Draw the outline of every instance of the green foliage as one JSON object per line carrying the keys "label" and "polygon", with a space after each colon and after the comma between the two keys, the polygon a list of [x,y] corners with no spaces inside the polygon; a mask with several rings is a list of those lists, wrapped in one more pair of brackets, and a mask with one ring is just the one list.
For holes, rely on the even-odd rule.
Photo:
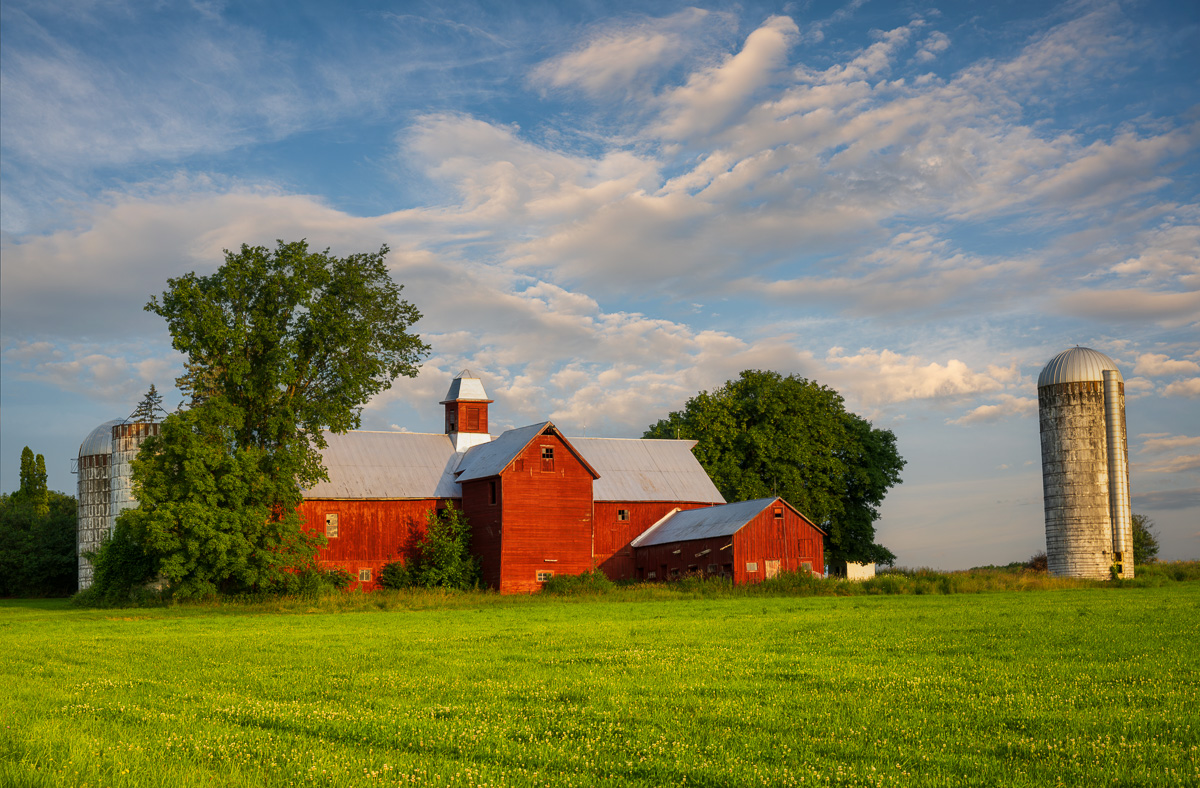
{"label": "green foliage", "polygon": [[[186,373],[176,383],[190,398],[190,407],[165,418],[160,435],[146,440],[133,470],[138,509],[122,513],[131,535],[153,556],[177,598],[204,597],[219,593],[256,593],[289,588],[298,569],[308,564],[323,538],[304,534],[296,508],[302,500],[301,490],[327,477],[320,458],[325,428],[339,433],[359,426],[362,405],[401,374],[413,376],[428,347],[407,330],[421,315],[402,298],[384,263],[387,247],[374,254],[353,254],[343,258],[309,251],[305,242],[279,243],[276,249],[244,246],[209,277],[190,273],[170,280],[161,300],[152,298],[145,308],[167,320],[175,348],[186,355]],[[143,404],[149,411],[158,405],[149,394]]]}
{"label": "green foliage", "polygon": [[394,590],[415,587],[415,583],[407,565],[401,561],[394,561],[383,565],[376,582],[383,588]]}
{"label": "green foliage", "polygon": [[[27,489],[25,494],[0,495],[0,596],[34,597],[70,595],[76,591],[78,574],[76,548],[76,499],[54,490],[31,496]],[[36,460],[32,466],[36,473]]]}
{"label": "green foliage", "polygon": [[1158,536],[1154,530],[1154,521],[1147,516],[1134,513],[1132,517],[1132,530],[1134,561],[1135,566],[1151,564],[1157,561],[1159,547]]}
{"label": "green foliage", "polygon": [[617,585],[606,576],[602,571],[598,569],[576,575],[555,575],[543,584],[542,593],[551,595],[566,596],[588,596],[606,594],[616,589]]}
{"label": "green foliage", "polygon": [[130,417],[131,421],[148,423],[158,421],[160,415],[164,413],[162,406],[162,396],[158,393],[153,382],[146,394]]}
{"label": "green foliage", "polygon": [[104,537],[97,551],[87,556],[90,560],[93,568],[93,581],[90,587],[76,595],[75,603],[82,606],[101,605],[122,605],[138,600],[145,588],[157,576],[159,564],[155,557],[146,551],[139,540],[133,535],[129,518],[119,516],[112,532]]}
{"label": "green foliage", "polygon": [[186,275],[169,280],[161,302],[152,298],[145,308],[167,320],[175,348],[187,356],[190,371],[176,383],[191,396],[194,406],[218,395],[243,416],[232,433],[236,446],[261,448],[282,462],[281,471],[306,487],[326,478],[318,451],[326,446],[322,430],[340,433],[359,426],[362,404],[391,385],[398,375],[416,376],[418,362],[429,349],[409,328],[421,317],[417,309],[399,297],[402,289],[390,278],[384,259],[389,249],[337,258],[326,252],[310,252],[305,242],[279,243],[275,250],[244,245],[238,254],[226,251],[225,263],[211,276]]}
{"label": "green foliage", "polygon": [[293,477],[279,474],[274,463],[279,455],[260,447],[238,445],[236,434],[245,415],[219,395],[191,409],[170,414],[161,425],[160,434],[147,439],[133,466],[133,478],[139,506],[119,514],[117,522],[126,524],[132,537],[157,559],[158,569],[177,598],[205,597],[218,593],[243,593],[287,587],[289,570],[309,563],[317,548],[319,539],[303,531],[295,507],[301,497]]}
{"label": "green foliage", "polygon": [[31,507],[33,516],[37,518],[43,518],[49,515],[47,476],[44,457],[40,454],[35,455],[27,445],[22,451],[20,463],[20,487],[13,495],[17,502]]}
{"label": "green foliage", "polygon": [[421,588],[440,588],[462,590],[476,588],[480,580],[480,566],[478,558],[471,553],[470,546],[471,537],[469,524],[464,515],[448,503],[446,509],[428,512],[426,529],[405,562],[392,562],[384,566],[378,578],[379,585],[388,589]]}
{"label": "green foliage", "polygon": [[841,396],[832,389],[794,375],[784,377],[774,371],[747,371],[712,392],[701,392],[678,411],[650,427],[644,437],[696,439],[695,455],[728,501],[739,501],[779,495],[829,533],[825,560],[891,564],[895,555],[874,541],[874,525],[887,490],[898,483],[905,462],[898,453],[893,432],[873,428],[868,421],[846,411]]}

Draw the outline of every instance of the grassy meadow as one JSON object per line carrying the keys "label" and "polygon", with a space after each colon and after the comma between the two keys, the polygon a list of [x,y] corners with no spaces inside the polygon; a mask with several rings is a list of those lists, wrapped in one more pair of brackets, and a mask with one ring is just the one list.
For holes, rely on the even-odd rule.
{"label": "grassy meadow", "polygon": [[1136,587],[1077,584],[1019,593],[938,593],[941,582],[931,578],[929,592],[904,595],[813,596],[707,593],[702,589],[621,589],[598,597],[500,597],[490,594],[391,593],[324,600],[82,610],[61,601],[0,601],[0,786],[27,786],[756,785],[1200,785],[1200,583],[1188,581]]}

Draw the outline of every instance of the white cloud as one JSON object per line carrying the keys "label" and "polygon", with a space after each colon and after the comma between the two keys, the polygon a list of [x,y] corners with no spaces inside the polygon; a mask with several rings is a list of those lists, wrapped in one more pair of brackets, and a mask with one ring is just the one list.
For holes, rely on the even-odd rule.
{"label": "white cloud", "polygon": [[1145,473],[1177,473],[1200,469],[1200,454],[1180,455],[1149,465],[1141,464],[1137,465],[1138,470]]}
{"label": "white cloud", "polygon": [[1008,368],[989,366],[986,372],[973,371],[962,361],[952,358],[945,363],[929,362],[918,356],[906,356],[887,350],[861,349],[856,355],[846,355],[843,348],[835,347],[829,350],[826,356],[832,378],[838,381],[840,390],[853,392],[856,399],[871,407],[886,404],[925,399],[953,399],[1001,390],[1016,374],[1015,365]]}
{"label": "white cloud", "polygon": [[1143,444],[1138,453],[1158,453],[1168,451],[1172,451],[1183,448],[1200,447],[1200,437],[1195,437],[1179,435],[1142,435]]}
{"label": "white cloud", "polygon": [[741,51],[717,66],[693,73],[687,84],[672,91],[665,97],[666,106],[663,119],[654,132],[668,139],[684,140],[710,132],[722,126],[760,90],[768,84],[774,74],[785,65],[787,52],[800,31],[789,17],[774,16],[749,35]]}
{"label": "white cloud", "polygon": [[1136,289],[1114,289],[1110,290],[1087,290],[1079,292],[1060,294],[1055,300],[1057,308],[1073,315],[1103,321],[1138,321],[1151,320],[1168,325],[1178,325],[1200,320],[1200,292],[1153,292]]}
{"label": "white cloud", "polygon": [[1028,417],[1036,413],[1038,409],[1038,402],[1036,398],[1015,396],[1006,394],[1002,394],[998,403],[980,405],[957,419],[947,420],[947,424],[961,425],[965,426],[974,424],[995,422],[1012,417]]}
{"label": "white cloud", "polygon": [[1173,382],[1167,385],[1163,391],[1164,396],[1177,396],[1191,398],[1200,398],[1200,377],[1187,379]]}
{"label": "white cloud", "polygon": [[575,88],[593,96],[643,92],[658,81],[655,73],[685,58],[705,43],[702,28],[715,23],[730,24],[725,15],[696,8],[690,8],[668,17],[616,25],[596,31],[575,49],[545,61],[533,69],[530,79],[533,84],[553,88]]}
{"label": "white cloud", "polygon": [[1200,372],[1200,363],[1192,361],[1172,359],[1165,354],[1143,353],[1138,356],[1134,370],[1135,374],[1145,375],[1153,377],[1159,377],[1182,374],[1190,372]]}

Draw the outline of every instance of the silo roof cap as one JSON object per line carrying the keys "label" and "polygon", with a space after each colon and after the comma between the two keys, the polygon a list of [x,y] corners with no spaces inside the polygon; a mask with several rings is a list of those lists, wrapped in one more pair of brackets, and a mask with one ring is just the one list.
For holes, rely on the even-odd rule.
{"label": "silo roof cap", "polygon": [[487,396],[483,386],[481,380],[473,376],[469,370],[463,370],[454,379],[442,404],[459,401],[469,401],[492,402]]}
{"label": "silo roof cap", "polygon": [[102,424],[95,428],[81,444],[78,455],[80,457],[112,454],[112,427],[125,423],[127,419],[113,419]]}
{"label": "silo roof cap", "polygon": [[1104,354],[1086,347],[1075,347],[1058,354],[1044,367],[1039,376],[1038,388],[1061,383],[1103,381],[1103,371],[1108,370],[1116,370],[1118,380],[1123,382],[1123,378],[1114,361]]}

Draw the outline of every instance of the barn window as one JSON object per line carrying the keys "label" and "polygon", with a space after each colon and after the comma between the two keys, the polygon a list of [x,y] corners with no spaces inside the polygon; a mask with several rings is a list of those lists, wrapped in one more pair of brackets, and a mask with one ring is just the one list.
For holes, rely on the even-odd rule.
{"label": "barn window", "polygon": [[801,570],[805,572],[812,572],[812,562],[801,562]]}
{"label": "barn window", "polygon": [[338,513],[327,513],[325,516],[325,534],[326,538],[338,538]]}
{"label": "barn window", "polygon": [[652,570],[648,572],[646,576],[648,580],[653,580],[657,578],[657,572]]}
{"label": "barn window", "polygon": [[680,571],[678,568],[672,568],[670,571],[670,577],[675,578],[679,577]]}
{"label": "barn window", "polygon": [[758,566],[757,562],[746,562],[746,572],[758,572]]}
{"label": "barn window", "polygon": [[358,577],[359,581],[364,583],[371,582],[371,569],[367,568],[363,568],[358,570]]}
{"label": "barn window", "polygon": [[494,479],[489,482],[489,505],[496,505],[497,501],[497,483]]}
{"label": "barn window", "polygon": [[630,517],[630,510],[626,509],[617,509],[617,520],[621,522],[625,522],[629,521]]}
{"label": "barn window", "polygon": [[537,582],[546,582],[553,577],[554,572],[550,570],[537,570],[536,575]]}
{"label": "barn window", "polygon": [[475,407],[470,407],[466,409],[467,431],[477,431],[480,427],[480,415],[479,408]]}
{"label": "barn window", "polygon": [[707,567],[707,572],[710,574],[714,574],[720,572],[720,566],[717,564],[709,564]]}
{"label": "barn window", "polygon": [[554,447],[544,446],[541,449],[541,455],[542,471],[554,471]]}
{"label": "barn window", "polygon": [[456,432],[456,413],[452,410],[447,412],[447,432],[450,433]]}
{"label": "barn window", "polygon": [[783,507],[776,507],[774,510],[774,519],[779,520],[783,520]]}

